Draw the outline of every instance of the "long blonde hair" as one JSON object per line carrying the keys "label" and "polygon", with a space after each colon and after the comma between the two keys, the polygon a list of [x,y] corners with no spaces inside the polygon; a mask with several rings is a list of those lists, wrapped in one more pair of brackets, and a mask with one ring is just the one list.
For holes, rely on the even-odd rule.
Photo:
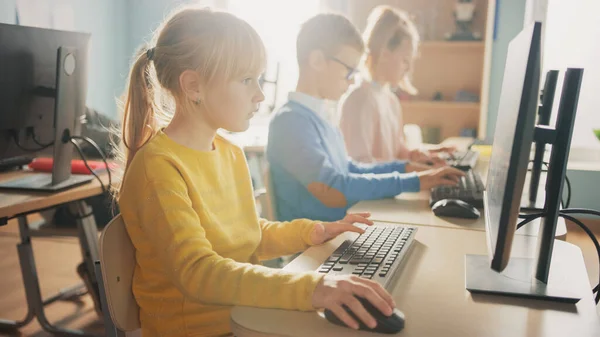
{"label": "long blonde hair", "polygon": [[[399,46],[403,41],[407,39],[412,43],[413,49],[413,59],[416,55],[419,42],[419,35],[417,30],[408,13],[402,10],[385,5],[381,5],[373,9],[369,15],[367,22],[367,26],[363,35],[367,49],[367,56],[365,60],[365,70],[367,77],[372,79],[377,64],[380,51],[385,47],[392,51]],[[416,95],[418,91],[413,85],[411,79],[411,74],[407,73],[401,81],[397,85],[404,91],[412,95]]]}
{"label": "long blonde hair", "polygon": [[[227,12],[214,11],[208,8],[185,7],[175,11],[155,32],[150,44],[153,48],[143,47],[136,55],[130,71],[129,80],[122,102],[122,122],[118,137],[122,144],[117,155],[121,172],[115,172],[122,178],[136,153],[143,146],[164,127],[168,124],[173,115],[175,105],[191,107],[195,98],[186,97],[179,85],[180,75],[187,70],[197,70],[205,85],[213,85],[226,82],[250,72],[257,71],[264,67],[266,56],[264,45],[255,30],[246,22]],[[112,191],[116,201],[122,186],[120,182]]]}

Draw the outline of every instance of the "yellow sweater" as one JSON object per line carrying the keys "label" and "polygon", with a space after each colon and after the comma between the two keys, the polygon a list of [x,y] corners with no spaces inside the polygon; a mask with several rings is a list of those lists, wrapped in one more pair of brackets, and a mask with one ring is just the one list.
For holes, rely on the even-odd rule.
{"label": "yellow sweater", "polygon": [[136,249],[136,266],[133,282],[133,292],[141,309],[140,316],[143,337],[164,336],[214,336],[230,332],[229,319],[231,305],[237,305],[302,310],[312,310],[311,299],[313,291],[322,276],[314,272],[294,273],[258,265],[259,260],[295,253],[308,247],[310,234],[315,222],[308,220],[297,220],[290,222],[268,222],[257,217],[248,167],[242,150],[219,136],[215,138],[213,151],[201,152],[180,145],[161,132],[136,154],[126,174],[119,204],[129,234]]}

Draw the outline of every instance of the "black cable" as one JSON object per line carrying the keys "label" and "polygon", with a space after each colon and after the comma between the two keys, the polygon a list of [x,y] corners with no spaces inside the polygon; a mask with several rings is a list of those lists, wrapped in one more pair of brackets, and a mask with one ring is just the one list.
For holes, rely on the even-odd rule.
{"label": "black cable", "polygon": [[566,208],[561,210],[560,209],[560,213],[569,214],[581,214],[594,215],[600,217],[600,211],[592,210],[593,209],[577,208]]}
{"label": "black cable", "polygon": [[569,208],[571,200],[571,187],[570,180],[569,180],[567,175],[565,173],[565,180],[567,188],[567,200],[565,204],[564,205],[565,208]]}
{"label": "black cable", "polygon": [[41,144],[37,139],[34,131],[31,131],[32,139],[36,145],[37,145],[41,147],[41,149],[45,149],[53,145],[54,145],[54,143],[53,141],[47,144]]}
{"label": "black cable", "polygon": [[519,229],[530,222],[539,218],[545,215],[546,214],[536,214],[536,216],[532,216],[524,218],[524,220],[523,220],[517,224],[517,230]]}
{"label": "black cable", "polygon": [[[588,227],[583,224],[580,220],[576,218],[561,212],[559,216],[574,223],[583,229],[593,242],[597,251],[598,256],[599,260],[600,265],[600,244],[595,236]],[[597,290],[600,288],[600,275],[599,278],[599,282],[597,286],[593,288],[593,292],[596,292],[595,302],[597,305],[600,301],[600,291]]]}
{"label": "black cable", "polygon": [[53,143],[42,146],[43,145],[37,143],[34,138],[34,142],[42,147],[34,149],[32,149],[26,148],[22,146],[19,140],[18,134],[14,129],[11,133],[15,144],[18,148],[25,152],[36,152],[41,151],[53,145]]}
{"label": "black cable", "polygon": [[86,167],[96,179],[100,182],[103,193],[104,193],[108,192],[104,184],[99,176],[92,169],[89,165],[87,159],[84,154],[79,144],[76,142],[74,137],[73,136],[70,140],[71,142],[74,146],[84,162],[84,164]]}
{"label": "black cable", "polygon": [[[584,209],[565,209],[566,212],[560,211],[559,216],[571,221],[576,224],[583,229],[593,242],[597,252],[600,265],[600,244],[594,234],[581,221],[567,214],[590,214],[600,216],[600,212],[594,210]],[[527,224],[536,219],[544,216],[544,213],[537,213],[533,214],[520,214],[517,216],[523,220],[517,224],[517,230]],[[600,301],[600,275],[599,278],[599,283],[592,290],[593,293],[596,293],[595,302],[597,305]]]}
{"label": "black cable", "polygon": [[[97,152],[101,157],[103,162],[104,162],[108,177],[108,189],[104,188],[104,184],[103,186],[103,190],[105,193],[109,191],[112,186],[112,177],[110,169],[108,162],[104,153],[97,144],[96,142],[95,142],[91,139],[87,137],[75,136],[71,136],[71,140],[75,139],[84,141],[91,145],[93,147],[94,147]],[[87,168],[89,169],[89,166],[87,164],[87,158],[86,160],[83,156],[82,150],[80,153],[84,161]]]}
{"label": "black cable", "polygon": [[544,212],[540,213],[528,213],[530,214],[524,213],[520,213],[518,216],[518,218],[525,219],[532,218],[530,217],[538,218],[546,215],[546,213],[542,213]]}

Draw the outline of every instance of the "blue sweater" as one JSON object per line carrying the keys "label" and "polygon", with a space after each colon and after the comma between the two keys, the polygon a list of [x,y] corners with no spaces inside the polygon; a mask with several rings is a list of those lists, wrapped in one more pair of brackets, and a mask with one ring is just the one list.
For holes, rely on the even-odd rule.
{"label": "blue sweater", "polygon": [[267,150],[267,159],[269,163],[272,183],[275,196],[278,220],[285,221],[300,218],[306,218],[324,221],[335,221],[343,218],[350,207],[359,201],[393,197],[403,192],[419,192],[420,183],[416,173],[405,173],[405,162],[400,161],[378,164],[365,164],[353,162],[348,156],[341,131],[303,105],[290,101],[275,113],[270,123]]}

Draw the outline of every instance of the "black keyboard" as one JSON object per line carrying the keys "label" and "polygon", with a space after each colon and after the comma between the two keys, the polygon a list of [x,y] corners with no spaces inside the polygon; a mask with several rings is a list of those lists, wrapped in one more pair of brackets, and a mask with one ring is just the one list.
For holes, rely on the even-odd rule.
{"label": "black keyboard", "polygon": [[469,150],[464,152],[456,152],[453,154],[453,158],[447,158],[446,161],[448,165],[456,168],[462,170],[467,171],[473,169],[476,165],[477,161],[479,157],[479,151],[474,151]]}
{"label": "black keyboard", "polygon": [[459,185],[455,186],[440,186],[431,189],[430,206],[432,206],[438,201],[444,199],[458,199],[468,203],[477,208],[483,208],[483,200],[484,184],[480,175],[472,170],[466,171],[466,176],[461,178]]}
{"label": "black keyboard", "polygon": [[387,288],[413,242],[417,229],[413,227],[394,225],[376,224],[365,228],[366,231],[355,240],[345,240],[328,258],[318,269],[318,273],[341,274],[350,274],[377,281],[383,286]]}

